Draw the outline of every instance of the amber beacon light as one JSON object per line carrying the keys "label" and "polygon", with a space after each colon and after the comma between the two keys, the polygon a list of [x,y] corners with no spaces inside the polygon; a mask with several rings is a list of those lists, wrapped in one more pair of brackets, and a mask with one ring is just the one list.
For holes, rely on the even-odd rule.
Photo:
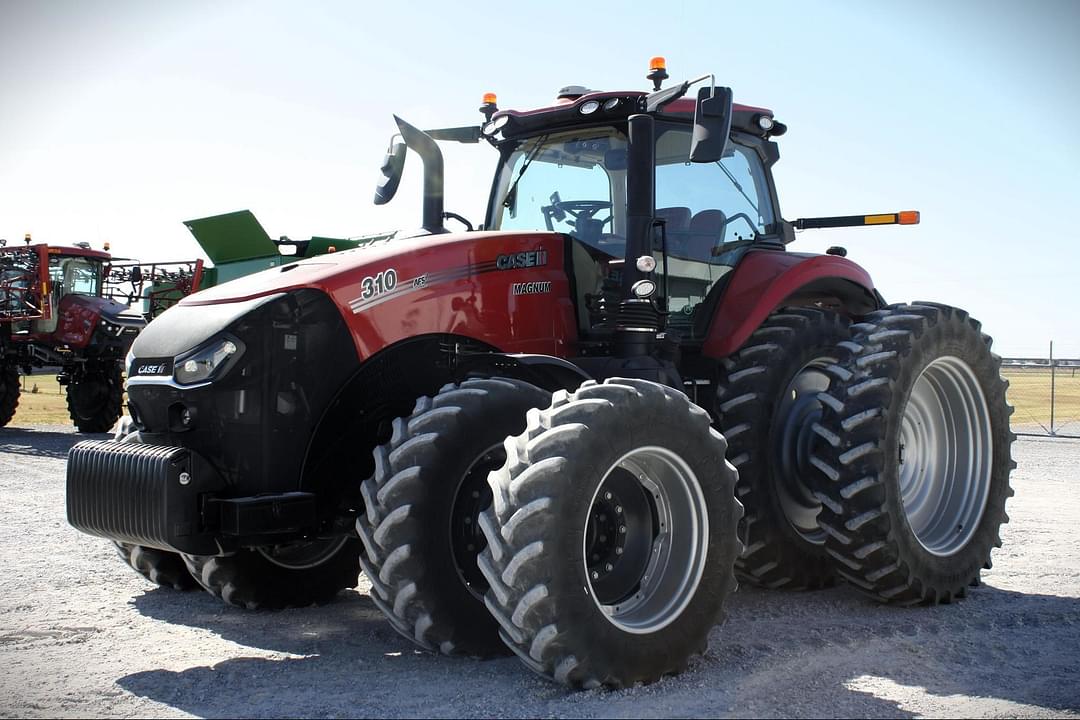
{"label": "amber beacon light", "polygon": [[666,70],[666,59],[662,56],[655,56],[650,59],[649,68],[649,72],[647,76],[648,80],[652,81],[654,91],[659,90],[663,81],[669,78],[669,76]]}

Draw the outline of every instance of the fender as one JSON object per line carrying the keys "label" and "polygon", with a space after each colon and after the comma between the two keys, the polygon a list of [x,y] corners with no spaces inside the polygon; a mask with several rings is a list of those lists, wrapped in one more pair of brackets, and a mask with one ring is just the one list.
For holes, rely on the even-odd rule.
{"label": "fender", "polygon": [[861,266],[840,256],[797,253],[767,250],[752,250],[742,258],[723,292],[710,324],[703,347],[703,355],[715,358],[727,357],[741,347],[774,310],[793,298],[798,298],[798,304],[807,304],[810,300],[827,298],[838,299],[849,313],[860,314],[877,308],[879,304],[870,275]]}
{"label": "fender", "polygon": [[594,378],[581,368],[566,360],[555,356],[535,354],[508,354],[493,352],[470,354],[459,360],[455,369],[463,377],[473,372],[495,376],[512,377],[535,385],[551,392],[561,389],[575,390],[584,382]]}

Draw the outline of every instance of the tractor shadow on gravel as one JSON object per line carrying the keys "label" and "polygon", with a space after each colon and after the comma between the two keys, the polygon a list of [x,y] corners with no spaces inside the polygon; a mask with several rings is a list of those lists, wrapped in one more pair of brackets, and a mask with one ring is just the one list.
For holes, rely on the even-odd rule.
{"label": "tractor shadow on gravel", "polygon": [[28,428],[10,427],[0,428],[0,453],[60,459],[66,459],[69,451],[74,445],[85,440],[106,440],[112,437],[107,433],[94,434],[88,433],[60,432]]}
{"label": "tractor shadow on gravel", "polygon": [[1080,642],[1080,598],[1023,594],[984,585],[967,600],[950,606],[907,609],[880,606],[843,587],[815,593],[790,594],[741,589],[730,602],[728,623],[713,633],[708,653],[682,675],[648,687],[615,692],[570,693],[531,674],[513,657],[486,661],[437,657],[419,652],[391,629],[364,593],[342,593],[336,602],[320,607],[272,613],[251,613],[224,607],[207,595],[152,590],[133,600],[134,609],[145,616],[210,632],[261,652],[184,670],[151,670],[120,677],[116,683],[126,691],[199,716],[389,716],[564,715],[639,716],[643,714],[690,716],[715,715],[873,716],[912,717],[905,698],[923,696],[976,698],[972,713],[995,707],[1004,715],[1018,712],[1007,701],[1060,710],[1080,706],[1080,678],[1074,662]]}

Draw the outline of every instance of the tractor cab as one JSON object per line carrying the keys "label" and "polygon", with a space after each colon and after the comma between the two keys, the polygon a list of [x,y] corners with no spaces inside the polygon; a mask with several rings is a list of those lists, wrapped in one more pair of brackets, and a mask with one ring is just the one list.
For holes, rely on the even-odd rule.
{"label": "tractor cab", "polygon": [[61,314],[61,305],[67,297],[73,298],[67,302],[79,304],[78,297],[101,297],[105,263],[109,258],[108,254],[87,250],[74,254],[70,252],[73,248],[55,248],[49,248],[48,259],[48,292],[42,299],[47,306],[41,317],[33,321],[31,333],[36,334],[50,334],[56,331]]}
{"label": "tractor cab", "polygon": [[[629,146],[627,118],[646,96],[620,96],[607,93],[587,93],[570,102],[585,126],[551,132],[545,129],[499,141],[500,158],[485,226],[499,230],[548,230],[571,237],[569,265],[575,279],[579,329],[584,337],[601,337],[609,329],[622,287],[630,229],[628,200]],[[742,254],[755,244],[782,245],[769,172],[770,158],[777,156],[770,140],[737,130],[717,161],[696,163],[690,161],[693,133],[690,101],[657,118],[652,150],[655,179],[654,223],[647,254],[659,270],[655,301],[669,313],[667,326],[691,341],[705,333],[707,323],[698,322],[699,308],[733,268]]]}
{"label": "tractor cab", "polygon": [[[433,140],[487,141],[500,152],[483,228],[488,231],[557,233],[566,238],[565,261],[582,355],[592,346],[602,354],[617,336],[640,335],[645,347],[644,336],[661,330],[682,343],[700,346],[708,334],[715,304],[739,260],[752,249],[782,250],[792,236],[792,227],[781,219],[770,169],[780,155],[773,139],[787,130],[767,109],[733,103],[730,89],[713,85],[709,74],[660,90],[660,81],[667,78],[663,58],[654,58],[650,72],[655,91],[596,92],[580,86],[563,87],[552,106],[526,111],[498,110],[494,94],[486,95],[481,110],[488,120],[471,134],[462,128],[421,132],[398,118],[402,142],[391,141],[375,203],[387,202],[397,188],[406,146],[417,152],[425,161],[425,231],[442,233],[441,158]],[[695,98],[688,91],[699,85]]]}
{"label": "tractor cab", "polygon": [[62,311],[61,306],[67,297],[101,297],[105,264],[110,258],[110,254],[90,249],[88,242],[71,247],[60,247],[41,244],[31,244],[27,235],[25,247],[0,247],[0,318],[13,325],[12,332],[35,335],[47,335],[56,331]]}

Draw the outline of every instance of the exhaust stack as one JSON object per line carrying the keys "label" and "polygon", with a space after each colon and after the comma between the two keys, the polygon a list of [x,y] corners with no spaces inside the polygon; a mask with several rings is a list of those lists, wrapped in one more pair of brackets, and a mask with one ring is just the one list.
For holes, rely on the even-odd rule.
{"label": "exhaust stack", "polygon": [[394,118],[405,144],[422,158],[424,169],[422,228],[433,234],[446,232],[443,222],[444,204],[443,192],[444,182],[444,170],[442,152],[432,137],[395,115]]}

